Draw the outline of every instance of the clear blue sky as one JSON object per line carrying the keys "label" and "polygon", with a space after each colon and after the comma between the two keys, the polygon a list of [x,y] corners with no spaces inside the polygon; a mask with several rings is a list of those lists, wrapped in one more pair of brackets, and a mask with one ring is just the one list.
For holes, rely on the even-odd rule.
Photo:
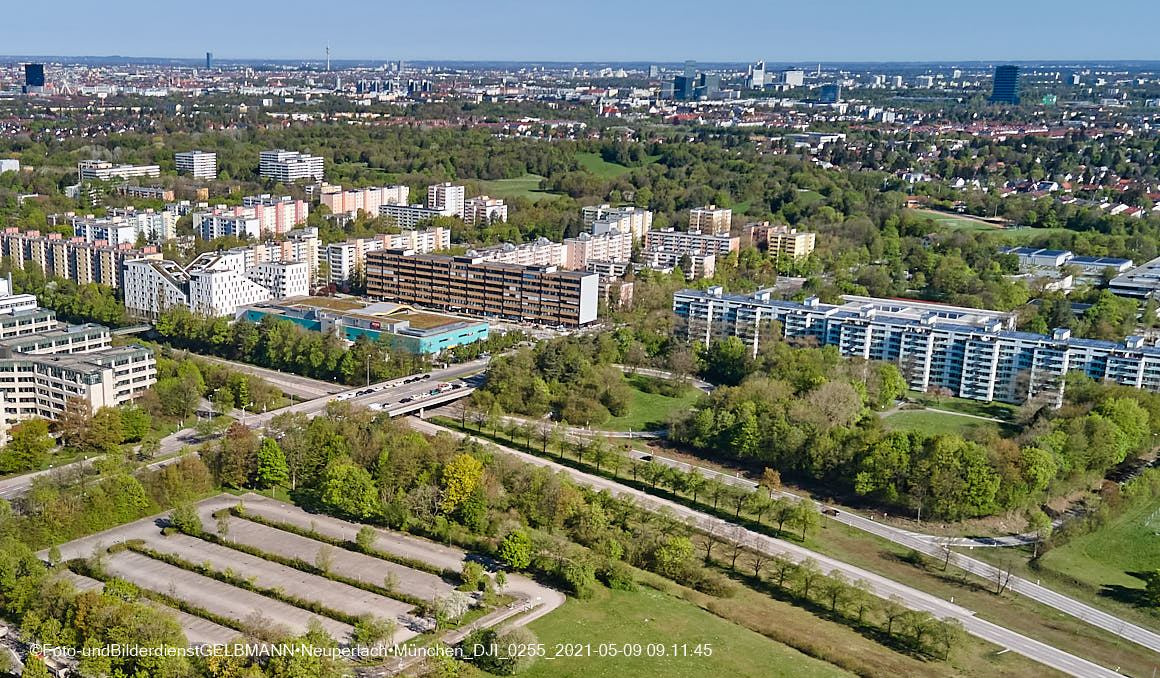
{"label": "clear blue sky", "polygon": [[1050,3],[1009,0],[828,0],[811,2],[775,0],[589,0],[580,3],[555,0],[321,0],[199,0],[121,0],[111,3],[88,0],[13,0],[5,8],[0,52],[11,55],[100,55],[202,57],[207,50],[223,58],[321,59],[328,40],[333,58],[438,60],[745,61],[761,58],[774,62],[851,61],[1059,60],[1160,59],[1154,31],[1160,23],[1160,1],[1126,0],[1105,4],[1067,0]]}

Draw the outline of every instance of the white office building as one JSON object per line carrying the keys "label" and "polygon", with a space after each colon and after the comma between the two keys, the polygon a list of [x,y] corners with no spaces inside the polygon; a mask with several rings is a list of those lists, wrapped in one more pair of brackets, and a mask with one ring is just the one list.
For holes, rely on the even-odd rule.
{"label": "white office building", "polygon": [[260,162],[259,171],[261,177],[285,183],[306,179],[322,181],[324,158],[280,149],[260,152]]}
{"label": "white office building", "polygon": [[187,174],[196,178],[207,179],[215,179],[218,175],[216,152],[192,151],[175,153],[175,162],[177,171],[182,174]]}
{"label": "white office building", "polygon": [[463,217],[465,204],[465,187],[446,182],[428,186],[427,207],[432,210],[449,211],[451,216]]}

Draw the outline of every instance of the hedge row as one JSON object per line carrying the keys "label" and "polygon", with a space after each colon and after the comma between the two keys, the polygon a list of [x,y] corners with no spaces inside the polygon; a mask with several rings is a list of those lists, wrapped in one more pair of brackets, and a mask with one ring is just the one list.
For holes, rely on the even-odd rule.
{"label": "hedge row", "polygon": [[259,548],[225,539],[219,535],[204,532],[199,534],[192,534],[188,536],[202,539],[218,545],[330,580],[401,601],[414,606],[422,606],[427,602],[420,598],[408,594],[390,590],[382,586],[326,571],[297,557],[291,558],[267,552]]}
{"label": "hedge row", "polygon": [[275,521],[231,507],[227,509],[232,516],[248,520],[269,527],[285,531],[351,551],[361,553],[406,567],[455,580],[461,582],[461,573],[455,570],[439,568],[423,561],[387,553],[374,549],[365,549],[355,542],[331,537],[321,534],[314,530],[305,528],[292,524]]}
{"label": "hedge row", "polygon": [[261,587],[238,575],[232,575],[198,564],[192,563],[172,554],[162,553],[141,545],[131,544],[127,548],[137,553],[185,570],[211,578],[226,584],[270,598],[353,626],[360,621],[359,617],[329,607],[315,601],[310,601],[286,593],[276,588]]}

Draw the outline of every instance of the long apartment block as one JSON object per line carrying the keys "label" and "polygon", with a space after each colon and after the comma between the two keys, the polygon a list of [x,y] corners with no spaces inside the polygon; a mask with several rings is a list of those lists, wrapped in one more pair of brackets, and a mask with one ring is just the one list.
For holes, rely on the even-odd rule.
{"label": "long apartment block", "polygon": [[504,318],[516,321],[577,326],[588,324],[596,319],[599,275],[592,273],[558,270],[553,266],[524,266],[487,261],[479,256],[451,256],[415,253],[409,250],[388,249],[367,254],[367,291],[371,297],[405,302],[483,316]]}
{"label": "long apartment block", "polygon": [[87,242],[81,237],[67,238],[58,233],[42,234],[38,231],[20,231],[13,226],[0,231],[0,256],[7,257],[14,266],[24,269],[34,266],[47,276],[54,276],[71,280],[79,284],[98,283],[117,288],[123,286],[123,272],[125,262],[137,259],[160,259],[161,255],[156,247],[135,248],[128,244],[113,246],[101,241]]}
{"label": "long apartment block", "polygon": [[645,247],[691,254],[695,252],[723,257],[734,251],[738,251],[740,247],[740,238],[726,233],[721,234],[694,230],[686,231],[677,231],[671,227],[658,230],[650,230],[645,233]]}
{"label": "long apartment block", "polygon": [[1012,314],[909,301],[851,297],[842,305],[821,304],[815,297],[802,302],[774,300],[767,290],[750,296],[724,294],[719,286],[706,291],[683,290],[674,294],[673,311],[684,320],[691,339],[706,342],[730,336],[740,337],[756,353],[775,322],[785,337],[812,338],[820,345],[836,345],[844,356],[896,363],[913,389],[923,391],[940,386],[965,399],[1019,403],[1038,396],[1058,406],[1062,401],[1065,374],[1076,370],[1096,379],[1160,392],[1160,347],[1146,344],[1142,338],[1132,336],[1122,343],[1072,337],[1068,330],[1058,329],[1049,335],[1015,331]]}

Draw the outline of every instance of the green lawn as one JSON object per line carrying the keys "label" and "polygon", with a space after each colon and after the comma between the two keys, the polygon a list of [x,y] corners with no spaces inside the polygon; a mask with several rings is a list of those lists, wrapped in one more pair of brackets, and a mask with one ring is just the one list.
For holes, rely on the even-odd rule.
{"label": "green lawn", "polygon": [[1150,521],[1151,516],[1160,510],[1160,499],[1126,512],[1094,532],[1076,538],[1064,545],[1049,551],[1039,559],[1040,567],[1077,581],[1086,588],[1103,591],[1112,598],[1127,602],[1134,598],[1133,590],[1143,589],[1144,582],[1128,573],[1155,570],[1160,565],[1160,514]]}
{"label": "green lawn", "polygon": [[942,433],[955,433],[964,435],[973,429],[983,426],[997,426],[998,424],[970,417],[944,413],[923,411],[901,411],[886,417],[883,421],[887,428],[891,430],[902,430],[915,431],[930,435]]}
{"label": "green lawn", "polygon": [[1058,228],[1053,229],[1047,228],[1002,229],[974,219],[934,210],[916,209],[922,215],[930,218],[940,226],[946,229],[994,233],[1005,241],[1015,244],[1027,243],[1039,236],[1055,232],[1066,232],[1066,229]]}
{"label": "green lawn", "polygon": [[[686,601],[643,587],[638,593],[599,589],[593,599],[585,601],[569,598],[565,606],[528,625],[551,657],[558,643],[582,644],[590,647],[592,656],[539,659],[523,676],[530,678],[602,677],[623,678],[642,676],[663,676],[667,678],[702,678],[709,676],[795,677],[802,678],[853,675],[827,663],[814,659],[747,629],[715,616]],[[662,646],[671,655],[674,646],[688,645],[689,649],[706,644],[712,649],[712,656],[636,656],[600,657],[597,652],[602,644],[620,647],[641,644],[644,648]]]}
{"label": "green lawn", "polygon": [[633,388],[633,401],[626,416],[612,418],[598,428],[613,431],[628,431],[658,430],[666,427],[670,412],[688,410],[695,402],[702,392],[687,386],[680,397],[669,397],[661,394],[645,392],[642,387],[648,378],[640,375],[625,374],[625,379]]}
{"label": "green lawn", "polygon": [[[577,153],[576,158],[581,169],[604,179],[612,179],[631,170],[632,168],[615,163],[606,162],[599,153]],[[661,156],[648,156],[645,163],[650,164],[656,161]]]}
{"label": "green lawn", "polygon": [[491,180],[480,180],[476,182],[485,194],[493,197],[508,198],[514,198],[518,197],[525,198],[533,202],[555,194],[539,189],[540,182],[543,177],[535,174],[526,174],[521,177],[509,179]]}
{"label": "green lawn", "polygon": [[944,397],[936,398],[921,392],[907,391],[906,398],[928,407],[985,417],[1008,420],[1013,419],[1016,410],[1016,406],[996,401],[988,402],[970,399],[953,397]]}
{"label": "green lawn", "polygon": [[825,197],[816,191],[808,190],[799,190],[795,199],[795,202],[804,206],[808,206],[825,200]]}

